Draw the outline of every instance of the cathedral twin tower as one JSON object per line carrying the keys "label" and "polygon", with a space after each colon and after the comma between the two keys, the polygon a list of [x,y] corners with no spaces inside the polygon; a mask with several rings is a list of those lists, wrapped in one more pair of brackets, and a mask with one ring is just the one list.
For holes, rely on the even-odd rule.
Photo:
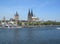
{"label": "cathedral twin tower", "polygon": [[28,16],[28,21],[32,21],[33,13],[33,11],[29,9]]}

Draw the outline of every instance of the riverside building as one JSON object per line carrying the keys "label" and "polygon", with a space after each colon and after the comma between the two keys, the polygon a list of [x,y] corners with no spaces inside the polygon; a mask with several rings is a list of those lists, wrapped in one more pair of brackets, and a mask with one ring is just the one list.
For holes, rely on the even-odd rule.
{"label": "riverside building", "polygon": [[18,25],[19,19],[19,15],[16,11],[15,17],[14,15],[14,19],[17,26]]}

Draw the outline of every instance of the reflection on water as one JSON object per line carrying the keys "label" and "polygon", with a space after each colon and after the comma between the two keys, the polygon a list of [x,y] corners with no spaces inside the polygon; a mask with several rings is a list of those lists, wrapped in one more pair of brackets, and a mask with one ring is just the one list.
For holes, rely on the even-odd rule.
{"label": "reflection on water", "polygon": [[19,42],[19,37],[18,30],[16,28],[14,31],[14,44],[18,44]]}
{"label": "reflection on water", "polygon": [[33,28],[27,28],[13,29],[0,29],[0,44],[60,44],[60,30],[57,30],[56,27],[52,26],[54,27],[47,27]]}

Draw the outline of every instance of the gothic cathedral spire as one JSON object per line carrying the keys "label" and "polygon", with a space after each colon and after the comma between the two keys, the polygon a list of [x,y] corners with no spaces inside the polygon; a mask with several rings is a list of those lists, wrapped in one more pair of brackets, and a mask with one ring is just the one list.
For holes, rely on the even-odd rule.
{"label": "gothic cathedral spire", "polygon": [[33,16],[33,11],[31,9],[31,12],[29,8],[28,17],[28,21],[31,21]]}

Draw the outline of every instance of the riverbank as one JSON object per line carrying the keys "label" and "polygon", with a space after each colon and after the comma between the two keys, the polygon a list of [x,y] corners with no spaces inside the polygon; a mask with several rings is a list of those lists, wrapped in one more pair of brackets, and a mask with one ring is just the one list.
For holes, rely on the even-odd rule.
{"label": "riverbank", "polygon": [[33,25],[29,26],[31,25],[27,26],[20,26],[23,28],[27,27],[25,28],[29,27],[27,28],[32,27],[40,27],[51,26],[60,26],[60,25],[37,25],[39,26],[35,25],[37,26]]}
{"label": "riverbank", "polygon": [[60,26],[60,25],[24,25],[26,26],[22,26],[12,27],[0,27],[0,29],[3,28],[32,28],[37,27],[35,28],[40,27],[44,27],[51,26],[49,27],[56,26]]}

